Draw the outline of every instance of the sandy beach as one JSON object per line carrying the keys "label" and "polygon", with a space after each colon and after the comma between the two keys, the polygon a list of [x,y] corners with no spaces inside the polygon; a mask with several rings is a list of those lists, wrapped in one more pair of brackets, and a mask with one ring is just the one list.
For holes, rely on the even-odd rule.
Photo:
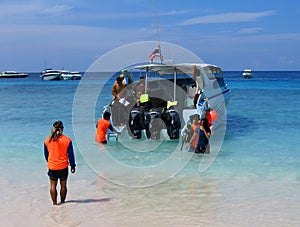
{"label": "sandy beach", "polygon": [[[81,176],[83,171],[91,171],[82,167],[77,174],[72,175],[69,180],[69,192],[66,203],[54,206],[50,203],[49,188],[46,176],[43,184],[19,184],[11,185],[1,178],[1,192],[3,196],[0,215],[2,226],[117,226],[167,226],[279,226],[296,226],[300,223],[300,219],[297,213],[300,207],[299,190],[299,183],[292,184],[290,179],[281,180],[280,188],[277,181],[267,182],[256,177],[231,177],[231,179],[218,179],[205,174],[200,178],[188,179],[184,174],[159,185],[147,188],[129,188],[117,186],[95,176],[95,180],[84,180]],[[295,204],[292,208],[290,204]]]}

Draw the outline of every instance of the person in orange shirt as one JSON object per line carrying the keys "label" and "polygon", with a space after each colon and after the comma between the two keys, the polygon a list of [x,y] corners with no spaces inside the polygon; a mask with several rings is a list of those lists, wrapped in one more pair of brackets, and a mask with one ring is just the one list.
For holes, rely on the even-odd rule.
{"label": "person in orange shirt", "polygon": [[196,114],[192,116],[192,123],[191,127],[193,131],[194,132],[192,137],[191,137],[188,145],[187,148],[189,148],[188,152],[195,152],[195,148],[196,149],[199,138],[199,135],[197,130],[199,130],[198,128],[200,127],[199,122],[199,116],[200,115]]}
{"label": "person in orange shirt", "polygon": [[107,144],[106,136],[108,129],[117,133],[118,134],[120,133],[115,129],[112,126],[109,120],[111,115],[109,112],[104,112],[103,117],[104,118],[99,119],[96,126],[96,130],[95,141],[98,143]]}
{"label": "person in orange shirt", "polygon": [[57,121],[53,123],[50,135],[45,139],[44,144],[44,154],[45,158],[48,163],[48,174],[50,181],[50,194],[53,204],[53,205],[57,205],[57,190],[56,190],[58,179],[60,180],[60,193],[61,203],[64,203],[66,198],[67,193],[67,189],[68,167],[70,163],[72,173],[75,173],[75,159],[74,155],[72,142],[70,138],[62,134],[64,127],[62,121]]}

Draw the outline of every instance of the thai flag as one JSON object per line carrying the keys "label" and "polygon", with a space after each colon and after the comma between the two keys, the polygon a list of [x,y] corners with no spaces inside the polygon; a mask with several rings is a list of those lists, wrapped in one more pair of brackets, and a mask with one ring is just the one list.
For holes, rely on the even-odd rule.
{"label": "thai flag", "polygon": [[149,56],[150,62],[152,63],[155,57],[159,57],[162,61],[162,56],[160,52],[162,52],[160,50],[160,46],[157,46],[152,52]]}

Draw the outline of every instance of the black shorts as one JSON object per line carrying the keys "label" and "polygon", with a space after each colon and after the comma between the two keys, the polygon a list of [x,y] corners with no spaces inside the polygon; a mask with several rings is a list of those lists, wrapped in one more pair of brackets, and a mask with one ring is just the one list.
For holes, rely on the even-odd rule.
{"label": "black shorts", "polygon": [[68,176],[68,166],[67,168],[60,170],[50,170],[49,168],[48,173],[48,175],[51,180],[53,180],[57,181],[59,179],[62,181],[67,180]]}
{"label": "black shorts", "polygon": [[202,146],[197,145],[197,148],[195,149],[195,153],[209,154],[210,152],[210,148],[209,143],[208,145]]}
{"label": "black shorts", "polygon": [[99,143],[106,144],[107,144],[107,140],[105,140]]}

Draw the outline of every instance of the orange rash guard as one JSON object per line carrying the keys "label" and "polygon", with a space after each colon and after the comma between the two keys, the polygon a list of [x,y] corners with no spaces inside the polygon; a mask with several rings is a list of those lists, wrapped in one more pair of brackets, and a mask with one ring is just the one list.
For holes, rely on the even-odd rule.
{"label": "orange rash guard", "polygon": [[103,119],[99,119],[97,124],[96,129],[95,141],[99,143],[106,141],[106,135],[108,128],[111,128],[111,125],[109,121],[102,118]]}
{"label": "orange rash guard", "polygon": [[[69,159],[70,161],[71,167],[76,167],[75,163],[73,149],[72,142],[70,138],[66,136],[62,135],[55,141],[49,141],[49,137],[46,138],[44,142],[44,148],[46,152],[45,153],[45,157],[48,162],[48,168],[51,170],[59,170],[67,168],[69,164]],[[46,158],[46,153],[48,153],[48,155]]]}
{"label": "orange rash guard", "polygon": [[198,126],[199,125],[192,124],[192,128],[195,134],[196,133],[196,135],[195,135],[194,139],[191,144],[192,147],[196,148],[199,138],[199,137],[198,133],[197,135],[196,130]]}

